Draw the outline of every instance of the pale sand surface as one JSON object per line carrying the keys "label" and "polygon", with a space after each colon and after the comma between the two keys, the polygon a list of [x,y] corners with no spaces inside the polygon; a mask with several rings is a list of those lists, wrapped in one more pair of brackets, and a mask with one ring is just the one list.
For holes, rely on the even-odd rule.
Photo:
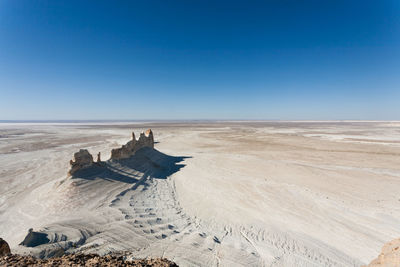
{"label": "pale sand surface", "polygon": [[[61,247],[71,252],[78,251],[104,254],[111,251],[130,251],[134,257],[164,256],[183,266],[358,266],[368,263],[378,255],[384,243],[400,236],[400,122],[269,122],[169,123],[150,123],[30,124],[0,124],[0,237],[8,241],[14,252],[39,254],[47,249]],[[127,142],[134,130],[136,134],[148,128],[153,128],[157,151],[145,151],[137,156],[136,162],[108,163],[109,172],[89,174],[83,177],[72,179],[67,176],[69,161],[77,150],[85,147],[95,156],[100,150],[103,160],[109,159],[111,150]],[[51,243],[30,249],[18,245],[25,237],[29,228],[47,233]]]}

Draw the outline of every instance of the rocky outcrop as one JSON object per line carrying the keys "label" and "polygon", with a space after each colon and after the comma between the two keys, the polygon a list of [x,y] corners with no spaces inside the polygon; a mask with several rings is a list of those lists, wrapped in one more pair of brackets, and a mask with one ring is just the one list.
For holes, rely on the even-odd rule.
{"label": "rocky outcrop", "polygon": [[388,243],[386,243],[383,247],[380,255],[367,266],[369,267],[396,267],[400,266],[400,239],[395,239]]}
{"label": "rocky outcrop", "polygon": [[148,145],[149,147],[154,148],[154,138],[153,133],[151,129],[149,129],[145,132],[145,136],[147,137],[146,141],[147,139]]}
{"label": "rocky outcrop", "polygon": [[[145,132],[141,133],[137,141],[133,132],[132,133],[132,139],[120,148],[112,149],[111,154],[111,160],[118,160],[128,158],[134,155],[140,148],[147,147],[154,148],[154,138],[152,130],[150,128]],[[74,154],[74,160],[70,161],[71,168],[68,174],[73,176],[77,171],[90,167],[94,164],[98,166],[104,166],[101,161],[101,152],[98,153],[96,162],[93,161],[93,156],[85,149],[81,149]]]}
{"label": "rocky outcrop", "polygon": [[48,243],[50,241],[47,237],[47,234],[39,232],[35,232],[32,228],[30,229],[29,229],[28,233],[24,240],[18,245],[20,245],[28,247],[35,247],[44,244]]}
{"label": "rocky outcrop", "polygon": [[166,259],[159,258],[155,259],[141,259],[127,260],[124,256],[111,254],[109,255],[101,256],[94,254],[68,254],[60,257],[56,257],[48,259],[38,259],[31,256],[13,255],[0,257],[0,266],[8,266],[12,267],[27,266],[60,266],[64,267],[75,266],[93,266],[91,267],[100,266],[130,266],[141,267],[145,266],[154,267],[177,267],[178,265]]}
{"label": "rocky outcrop", "polygon": [[93,156],[85,149],[80,149],[78,153],[77,151],[74,155],[74,160],[71,160],[70,162],[71,168],[69,172],[70,175],[73,175],[78,171],[85,168],[92,166],[93,162]]}
{"label": "rocky outcrop", "polygon": [[111,150],[111,158],[112,160],[116,160],[128,158],[132,156],[140,149],[144,147],[149,147],[154,148],[154,139],[153,132],[149,128],[145,133],[141,133],[138,140],[136,140],[135,135],[132,131],[132,139],[120,148],[116,149]]}
{"label": "rocky outcrop", "polygon": [[0,239],[0,256],[3,256],[11,254],[11,251],[9,246],[7,242],[1,238]]}

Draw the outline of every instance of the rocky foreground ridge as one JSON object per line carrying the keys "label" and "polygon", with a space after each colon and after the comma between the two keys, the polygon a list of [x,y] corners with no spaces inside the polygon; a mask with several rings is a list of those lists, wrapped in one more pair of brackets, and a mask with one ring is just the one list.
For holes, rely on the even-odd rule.
{"label": "rocky foreground ridge", "polygon": [[[140,149],[146,147],[154,148],[154,138],[152,130],[149,129],[145,132],[141,133],[138,140],[136,140],[134,132],[132,132],[132,139],[120,148],[112,149],[111,154],[110,160],[119,160],[128,158],[132,156]],[[70,175],[73,175],[77,172],[83,169],[90,167],[94,165],[102,166],[102,164],[100,152],[98,153],[96,162],[94,162],[93,157],[86,149],[81,149],[74,154],[74,160],[70,161],[71,168],[69,172]]]}
{"label": "rocky foreground ridge", "polygon": [[70,254],[44,260],[42,259],[38,259],[31,256],[9,255],[0,257],[0,266],[18,267],[21,266],[58,266],[65,267],[74,266],[78,267],[83,266],[93,267],[102,266],[117,266],[128,267],[132,266],[137,267],[151,266],[156,267],[174,267],[178,265],[166,259],[144,259],[126,260],[123,256],[113,255],[100,256],[95,254]]}

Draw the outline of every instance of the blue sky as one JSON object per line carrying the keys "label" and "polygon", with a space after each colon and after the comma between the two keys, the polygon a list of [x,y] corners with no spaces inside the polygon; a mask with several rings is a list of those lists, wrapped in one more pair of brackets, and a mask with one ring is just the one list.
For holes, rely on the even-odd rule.
{"label": "blue sky", "polygon": [[232,119],[325,120],[346,119],[375,120],[400,120],[400,1],[328,1],[90,1],[27,1],[1,0],[0,5],[0,120],[109,119],[139,120],[156,119]]}

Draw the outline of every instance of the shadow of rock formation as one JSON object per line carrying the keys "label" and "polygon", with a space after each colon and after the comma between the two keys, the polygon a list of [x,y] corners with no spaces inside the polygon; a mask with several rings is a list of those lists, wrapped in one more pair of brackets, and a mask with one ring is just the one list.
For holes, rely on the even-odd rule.
{"label": "shadow of rock formation", "polygon": [[177,164],[188,158],[192,157],[182,157],[170,156],[152,148],[144,147],[136,152],[132,157],[118,161],[120,165],[146,174],[154,178],[160,179],[164,179],[176,172],[186,165],[184,164]]}
{"label": "shadow of rock formation", "polygon": [[93,162],[93,156],[87,150],[82,149],[74,154],[74,160],[70,161],[71,167],[69,174],[74,178],[81,178],[91,180],[101,178],[101,179],[110,180],[133,184],[142,179],[149,177],[153,178],[164,179],[176,172],[186,165],[178,163],[189,157],[176,157],[167,155],[155,149],[154,148],[154,140],[153,133],[150,128],[145,133],[141,133],[137,141],[133,132],[132,139],[120,148],[111,150],[111,158],[106,161],[101,161],[99,153],[97,162]]}
{"label": "shadow of rock formation", "polygon": [[145,147],[140,149],[132,156],[128,158],[119,160],[110,160],[99,163],[95,163],[90,166],[80,170],[74,173],[73,178],[79,178],[91,180],[102,178],[100,179],[110,180],[133,184],[138,182],[144,176],[137,173],[143,174],[147,177],[160,179],[164,179],[178,171],[186,164],[178,164],[186,158],[191,158],[189,157],[180,157],[170,156],[150,147]]}
{"label": "shadow of rock formation", "polygon": [[[139,185],[147,186],[147,182],[153,179],[165,179],[180,170],[185,164],[180,163],[190,157],[179,157],[171,156],[154,149],[154,140],[152,131],[148,130],[140,135],[138,141],[132,132],[132,139],[128,143],[117,149],[113,149],[111,158],[105,161],[101,161],[100,152],[95,163],[92,156],[87,149],[81,149],[74,154],[74,159],[70,161],[71,168],[69,172],[72,179],[97,180],[94,184],[104,189],[101,193],[105,190],[124,189],[115,197],[117,198],[132,190],[136,190]],[[64,225],[57,224],[39,232],[35,232],[31,229],[20,245],[31,248],[30,252],[41,258],[47,258],[62,255],[66,251],[70,249],[75,249],[85,243],[86,239],[98,233],[93,229],[79,226],[73,226],[76,222],[69,222]],[[115,183],[106,183],[105,181],[117,182],[129,184],[129,186]],[[97,187],[89,194],[98,194]],[[75,186],[81,182],[71,183]],[[81,184],[92,184],[84,182]],[[113,204],[114,199],[110,204]]]}

